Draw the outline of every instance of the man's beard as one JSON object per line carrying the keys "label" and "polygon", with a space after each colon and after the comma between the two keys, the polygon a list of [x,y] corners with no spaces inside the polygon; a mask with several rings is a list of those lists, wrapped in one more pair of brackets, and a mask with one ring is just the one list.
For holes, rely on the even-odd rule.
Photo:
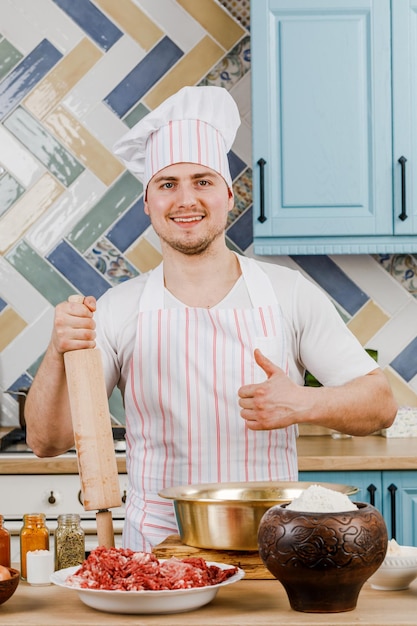
{"label": "man's beard", "polygon": [[184,240],[180,240],[180,238],[171,238],[166,236],[154,227],[155,232],[159,236],[161,240],[174,250],[175,250],[189,256],[200,255],[206,252],[214,241],[224,234],[226,223],[224,224],[206,234],[203,238],[193,239],[188,241]]}

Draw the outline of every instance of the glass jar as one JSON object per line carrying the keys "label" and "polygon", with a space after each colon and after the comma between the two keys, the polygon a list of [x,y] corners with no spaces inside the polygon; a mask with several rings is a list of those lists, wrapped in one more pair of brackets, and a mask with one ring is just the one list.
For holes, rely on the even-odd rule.
{"label": "glass jar", "polygon": [[58,570],[74,566],[79,565],[85,560],[85,535],[83,530],[80,525],[80,515],[76,514],[60,514],[57,520],[58,524],[54,534],[55,570]]}
{"label": "glass jar", "polygon": [[42,513],[33,513],[23,515],[23,525],[20,532],[20,556],[21,578],[26,581],[27,577],[27,561],[26,556],[28,551],[43,550],[49,550],[49,530],[46,526],[45,521],[45,515]]}
{"label": "glass jar", "polygon": [[11,566],[10,541],[10,534],[8,530],[3,526],[4,519],[2,515],[0,515],[0,565],[7,567]]}

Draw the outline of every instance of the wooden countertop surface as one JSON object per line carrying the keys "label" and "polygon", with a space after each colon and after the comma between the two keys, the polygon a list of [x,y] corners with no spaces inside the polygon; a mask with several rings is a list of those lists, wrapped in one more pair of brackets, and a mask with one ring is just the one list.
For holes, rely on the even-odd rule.
{"label": "wooden countertop surface", "polygon": [[343,439],[334,439],[330,436],[303,436],[298,439],[297,447],[299,456],[299,471],[366,470],[406,470],[417,469],[417,438],[389,438],[376,435],[365,437],[355,437]]}
{"label": "wooden countertop surface", "polygon": [[[412,470],[417,469],[417,438],[386,438],[378,435],[366,437],[355,437],[344,439],[334,439],[329,435],[300,436],[297,443],[300,471],[365,470]],[[52,458],[41,459],[29,454],[14,454],[2,453],[0,457],[0,474],[72,474],[78,472],[77,459],[74,453],[67,454]],[[117,454],[117,464],[119,473],[126,473],[126,460],[124,454]]]}
{"label": "wooden countertop surface", "polygon": [[284,589],[280,583],[275,580],[243,580],[235,584],[221,588],[213,601],[200,609],[185,613],[162,615],[124,615],[101,612],[88,607],[81,602],[76,591],[54,586],[33,587],[22,581],[12,598],[0,607],[0,622],[9,626],[81,626],[133,624],[137,626],[151,625],[212,626],[216,624],[223,626],[265,626],[282,624],[288,626],[306,625],[311,626],[330,625],[334,626],[359,624],[363,626],[416,626],[417,590],[416,580],[407,591],[379,591],[372,589],[369,583],[365,583],[360,593],[356,609],[345,613],[322,614],[302,613],[291,609]]}

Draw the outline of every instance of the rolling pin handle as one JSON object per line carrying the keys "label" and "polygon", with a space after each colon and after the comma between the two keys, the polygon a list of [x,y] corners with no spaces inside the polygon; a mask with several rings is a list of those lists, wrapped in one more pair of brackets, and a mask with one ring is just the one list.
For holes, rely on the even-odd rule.
{"label": "rolling pin handle", "polygon": [[112,522],[112,515],[110,511],[106,509],[99,509],[96,514],[97,534],[99,546],[103,546],[107,548],[115,547],[114,536],[114,532]]}

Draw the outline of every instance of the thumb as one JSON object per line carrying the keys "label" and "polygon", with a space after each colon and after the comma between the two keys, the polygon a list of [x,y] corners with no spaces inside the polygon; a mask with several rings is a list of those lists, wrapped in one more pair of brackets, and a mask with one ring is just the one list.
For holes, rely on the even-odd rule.
{"label": "thumb", "polygon": [[96,309],[96,298],[93,296],[86,296],[84,299],[84,304],[90,311],[94,313]]}
{"label": "thumb", "polygon": [[265,356],[263,354],[259,349],[255,349],[254,354],[255,360],[257,364],[261,367],[267,376],[269,378],[282,370],[270,360]]}

